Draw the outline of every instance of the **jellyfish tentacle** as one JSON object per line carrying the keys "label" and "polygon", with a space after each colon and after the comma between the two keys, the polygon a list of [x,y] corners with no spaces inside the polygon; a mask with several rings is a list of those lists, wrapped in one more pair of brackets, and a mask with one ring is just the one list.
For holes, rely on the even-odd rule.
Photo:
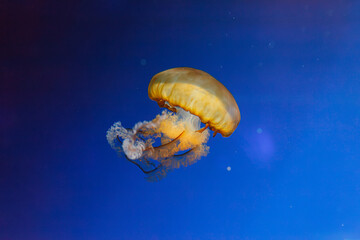
{"label": "jellyfish tentacle", "polygon": [[182,166],[186,166],[184,167],[191,165],[197,161],[193,161],[197,158],[192,158],[190,155],[190,159],[187,155],[191,154],[199,147],[195,147],[183,153],[179,154],[164,158],[161,162],[165,168],[170,170],[179,168]]}
{"label": "jellyfish tentacle", "polygon": [[141,139],[141,140],[145,142],[146,140],[142,137],[137,134],[136,133],[136,137]]}
{"label": "jellyfish tentacle", "polygon": [[155,171],[146,175],[145,179],[150,182],[153,182],[161,180],[162,178],[166,177],[167,173],[171,171],[173,169],[170,169],[164,166],[160,166],[162,167],[156,170],[158,171]]}
{"label": "jellyfish tentacle", "polygon": [[[153,172],[157,170],[161,165],[161,163],[153,169],[148,171],[147,171],[144,169],[143,169],[141,165],[135,161],[134,161],[130,159],[125,155],[125,158],[130,162],[136,165],[143,173],[148,174]],[[152,164],[151,164],[151,165],[155,166]]]}
{"label": "jellyfish tentacle", "polygon": [[178,136],[169,142],[159,146],[155,147],[154,148],[154,149],[158,149],[169,145],[173,143],[179,139],[184,133],[186,131],[182,131]]}
{"label": "jellyfish tentacle", "polygon": [[175,138],[169,142],[159,146],[146,148],[144,151],[147,151],[152,149],[157,150],[155,149],[160,149],[169,145],[175,142],[183,135],[185,131],[182,132],[182,133]]}
{"label": "jellyfish tentacle", "polygon": [[176,158],[177,157],[181,157],[186,155],[192,152],[196,147],[195,148],[191,148],[191,149],[183,153],[172,156]]}
{"label": "jellyfish tentacle", "polygon": [[213,134],[213,138],[214,137],[217,135],[218,131],[219,130],[215,130]]}
{"label": "jellyfish tentacle", "polygon": [[202,128],[196,131],[196,132],[201,133],[206,130],[209,126],[209,125],[210,124],[206,123],[205,127]]}
{"label": "jellyfish tentacle", "polygon": [[116,137],[120,144],[122,144],[122,142],[119,137],[118,134]]}
{"label": "jellyfish tentacle", "polygon": [[147,164],[153,166],[155,169],[156,165],[154,163],[145,158],[143,159],[146,163]]}

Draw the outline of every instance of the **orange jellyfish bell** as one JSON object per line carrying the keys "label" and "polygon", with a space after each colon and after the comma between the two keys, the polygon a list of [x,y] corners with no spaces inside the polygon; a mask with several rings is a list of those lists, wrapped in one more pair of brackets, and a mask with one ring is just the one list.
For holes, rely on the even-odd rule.
{"label": "orange jellyfish bell", "polygon": [[160,107],[165,107],[172,111],[176,111],[175,107],[179,107],[199,117],[204,124],[214,131],[214,136],[219,132],[225,137],[229,136],[234,132],[240,121],[240,112],[237,104],[234,98],[227,88],[217,80],[206,72],[192,68],[183,67],[166,70],[155,75],[151,80],[148,89],[148,94],[150,98],[158,103]]}

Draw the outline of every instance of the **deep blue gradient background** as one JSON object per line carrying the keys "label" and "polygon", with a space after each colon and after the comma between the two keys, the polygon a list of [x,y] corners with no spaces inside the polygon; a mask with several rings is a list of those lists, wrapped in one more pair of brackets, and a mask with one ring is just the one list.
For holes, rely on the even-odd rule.
{"label": "deep blue gradient background", "polygon": [[[146,240],[179,239],[285,239],[360,239],[360,2],[347,0],[289,1],[285,0],[227,1],[55,1],[36,0],[32,1],[13,1],[1,4],[1,31],[0,142],[0,239],[110,239],[142,239]],[[219,135],[210,139],[210,154],[192,166],[172,172],[160,182],[150,183],[144,180],[142,172],[124,159],[118,157],[105,140],[106,131],[116,120],[131,128],[138,121],[153,119],[161,110],[147,95],[148,83],[153,75],[163,70],[181,65],[205,70],[222,82],[233,93],[243,117],[232,137],[223,138]]]}

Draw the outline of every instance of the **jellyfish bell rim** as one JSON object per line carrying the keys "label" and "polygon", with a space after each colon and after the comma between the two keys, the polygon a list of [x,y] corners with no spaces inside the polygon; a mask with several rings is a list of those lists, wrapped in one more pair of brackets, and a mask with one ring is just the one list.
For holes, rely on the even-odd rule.
{"label": "jellyfish bell rim", "polygon": [[224,137],[228,137],[233,133],[227,134],[215,128],[208,122],[204,122],[201,117],[192,112],[191,109],[188,109],[184,107],[177,105],[172,105],[168,102],[163,100],[164,99],[150,99],[156,101],[161,108],[167,108],[168,110],[176,113],[177,112],[176,108],[180,108],[191,113],[191,114],[196,116],[199,117],[202,123],[208,125],[208,128],[214,132],[213,136],[215,137],[216,134],[219,133]]}
{"label": "jellyfish bell rim", "polygon": [[[214,131],[214,135],[219,132],[224,137],[229,137],[236,129],[241,119],[240,111],[236,102],[233,96],[227,88],[220,82],[209,74],[201,70],[185,67],[178,67],[169,69],[156,74],[152,78],[149,84],[148,90],[149,98],[157,102],[160,107],[164,107],[171,111],[176,112],[175,106],[181,108],[200,118],[201,122],[208,125],[210,130]],[[196,111],[192,105],[193,101],[187,100],[188,103],[173,99],[178,94],[185,98],[194,98],[193,96],[198,94],[199,89],[203,97],[199,97],[201,101],[195,97],[195,100],[199,102],[206,101],[197,105],[201,108],[205,106],[210,113],[205,114],[206,110],[202,111]],[[172,90],[164,89],[166,84],[172,85]],[[212,121],[213,116],[218,117],[223,113],[220,119],[215,119],[218,121]],[[180,90],[179,86],[186,86],[186,90]],[[209,103],[208,101],[214,101],[214,104]],[[174,94],[174,90],[178,92]],[[190,106],[189,106],[189,101],[191,102]]]}

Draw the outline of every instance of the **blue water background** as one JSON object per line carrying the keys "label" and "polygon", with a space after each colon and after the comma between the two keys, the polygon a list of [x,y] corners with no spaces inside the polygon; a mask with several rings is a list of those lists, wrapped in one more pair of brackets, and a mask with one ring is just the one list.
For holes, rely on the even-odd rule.
{"label": "blue water background", "polygon": [[[247,240],[360,239],[360,2],[347,0],[290,1],[286,0],[224,1],[139,1],[48,1],[37,0],[4,2],[1,16],[2,36],[0,103],[0,239],[60,239],[153,240],[174,239],[236,239]],[[148,183],[138,168],[116,154],[105,140],[106,131],[116,120],[131,128],[136,122],[153,119],[161,110],[156,103],[148,98],[147,88],[152,75],[169,68],[182,66],[197,68],[210,73],[229,89],[238,103],[242,118],[237,130],[228,138],[217,136],[209,140],[210,154],[194,165],[173,172],[160,182]]]}

